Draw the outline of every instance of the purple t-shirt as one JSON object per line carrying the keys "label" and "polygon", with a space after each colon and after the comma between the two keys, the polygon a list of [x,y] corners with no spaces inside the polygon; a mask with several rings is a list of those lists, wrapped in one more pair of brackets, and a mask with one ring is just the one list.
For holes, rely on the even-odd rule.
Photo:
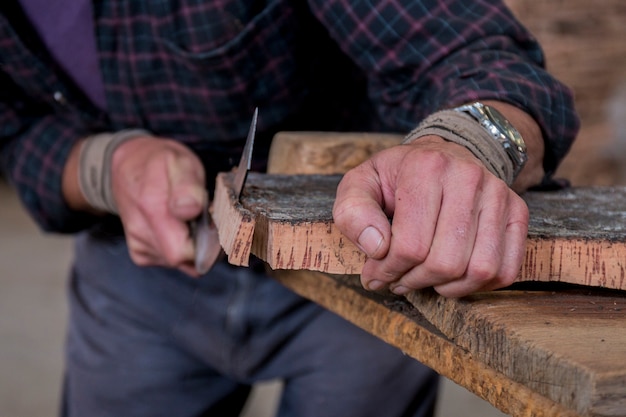
{"label": "purple t-shirt", "polygon": [[61,2],[48,0],[20,0],[23,9],[52,55],[59,64],[76,83],[93,103],[101,109],[106,109],[106,101],[102,77],[100,71],[96,48],[91,0],[70,0]]}

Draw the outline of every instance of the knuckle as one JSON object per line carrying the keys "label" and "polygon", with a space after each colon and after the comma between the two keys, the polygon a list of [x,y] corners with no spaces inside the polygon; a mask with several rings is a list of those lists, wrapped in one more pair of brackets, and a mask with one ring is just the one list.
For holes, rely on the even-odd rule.
{"label": "knuckle", "polygon": [[463,256],[461,252],[446,250],[440,250],[436,252],[432,251],[424,263],[425,270],[437,277],[455,278],[459,278],[465,275],[468,267],[468,260]]}
{"label": "knuckle", "polygon": [[435,150],[428,149],[420,151],[418,159],[419,159],[419,164],[414,165],[418,168],[421,167],[423,171],[428,172],[438,172],[443,170],[449,165],[450,161],[448,157],[444,154]]}
{"label": "knuckle", "polygon": [[510,209],[511,214],[511,218],[516,220],[520,222],[528,223],[530,215],[528,206],[524,200],[518,195],[514,193],[513,198],[511,210]]}
{"label": "knuckle", "polygon": [[463,176],[463,181],[477,188],[479,184],[483,183],[486,178],[486,174],[485,169],[481,166],[474,164],[467,164],[464,168],[460,174]]}
{"label": "knuckle", "polygon": [[465,273],[466,267],[463,263],[459,262],[454,262],[450,260],[445,261],[441,259],[433,262],[427,261],[425,264],[427,272],[437,277],[458,278],[462,277]]}
{"label": "knuckle", "polygon": [[498,279],[502,282],[503,286],[509,285],[516,281],[518,276],[520,272],[522,259],[515,262],[507,263],[504,268],[501,269],[498,275]]}
{"label": "knuckle", "polygon": [[482,263],[478,265],[472,265],[468,268],[467,273],[467,277],[472,281],[478,284],[478,286],[483,286],[491,282],[497,277],[498,269],[496,265],[492,263]]}
{"label": "knuckle", "polygon": [[498,281],[498,285],[500,289],[500,287],[505,287],[513,284],[516,280],[517,275],[518,274],[514,273],[512,274],[508,274],[500,277]]}
{"label": "knuckle", "polygon": [[336,201],[333,207],[332,214],[334,223],[340,228],[343,228],[350,223],[351,214],[354,210],[355,205],[350,202],[350,200],[343,200],[341,201]]}
{"label": "knuckle", "polygon": [[429,248],[421,243],[411,242],[411,244],[399,244],[394,252],[394,256],[399,263],[409,265],[419,265],[423,264],[426,260],[428,256],[429,252]]}

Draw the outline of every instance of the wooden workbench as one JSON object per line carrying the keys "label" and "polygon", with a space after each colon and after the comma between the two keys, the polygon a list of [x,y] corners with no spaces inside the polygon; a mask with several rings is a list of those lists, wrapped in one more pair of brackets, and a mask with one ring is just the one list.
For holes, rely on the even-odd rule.
{"label": "wooden workbench", "polygon": [[[626,416],[626,292],[617,290],[552,282],[545,283],[521,282],[505,290],[477,294],[459,299],[446,299],[429,290],[418,291],[402,297],[387,293],[375,293],[363,290],[356,274],[331,274],[286,266],[270,272],[276,279],[297,293],[325,307],[396,347],[487,401],[505,413],[515,417],[579,416],[584,417]],[[314,140],[303,140],[302,136],[288,134],[276,138],[270,156],[269,173],[306,174],[343,172],[382,147],[395,143],[396,137],[345,136],[313,135]],[[600,252],[588,254],[579,251],[580,260],[595,259],[590,265],[600,274],[612,268],[619,274],[622,263],[606,265]],[[253,229],[238,228],[251,235],[243,239],[252,239]],[[621,251],[622,242],[612,242]],[[526,277],[535,270],[526,268]],[[255,184],[254,176],[246,186]],[[610,248],[611,244],[605,242],[603,247]]]}

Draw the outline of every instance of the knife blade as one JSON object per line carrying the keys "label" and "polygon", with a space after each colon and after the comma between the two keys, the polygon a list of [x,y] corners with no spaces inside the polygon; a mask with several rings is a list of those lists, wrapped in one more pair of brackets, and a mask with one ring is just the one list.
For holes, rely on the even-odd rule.
{"label": "knife blade", "polygon": [[[195,246],[195,268],[198,273],[202,275],[207,273],[220,256],[222,252],[217,228],[211,217],[209,203],[207,201],[199,217],[192,222],[191,231]],[[239,164],[235,172],[234,187],[237,199],[239,200],[251,163],[251,158],[255,135],[258,115],[258,106],[254,112],[252,120]]]}
{"label": "knife blade", "polygon": [[235,173],[235,177],[233,181],[233,188],[235,191],[238,201],[244,186],[248,171],[250,170],[252,153],[254,143],[258,114],[258,106],[254,112],[252,120],[242,154],[238,167]]}

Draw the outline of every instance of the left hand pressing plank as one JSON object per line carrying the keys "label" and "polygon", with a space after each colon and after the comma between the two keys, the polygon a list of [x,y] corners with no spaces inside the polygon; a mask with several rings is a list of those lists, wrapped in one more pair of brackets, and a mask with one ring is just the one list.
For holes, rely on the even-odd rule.
{"label": "left hand pressing plank", "polygon": [[434,136],[426,136],[410,144],[395,146],[380,152],[345,175],[339,185],[333,211],[334,221],[338,228],[368,256],[361,275],[362,286],[373,291],[387,287],[397,294],[432,286],[439,294],[449,297],[459,297],[481,290],[491,290],[510,285],[516,278],[524,258],[529,216],[525,202],[504,182],[489,172],[473,154],[463,147]]}

